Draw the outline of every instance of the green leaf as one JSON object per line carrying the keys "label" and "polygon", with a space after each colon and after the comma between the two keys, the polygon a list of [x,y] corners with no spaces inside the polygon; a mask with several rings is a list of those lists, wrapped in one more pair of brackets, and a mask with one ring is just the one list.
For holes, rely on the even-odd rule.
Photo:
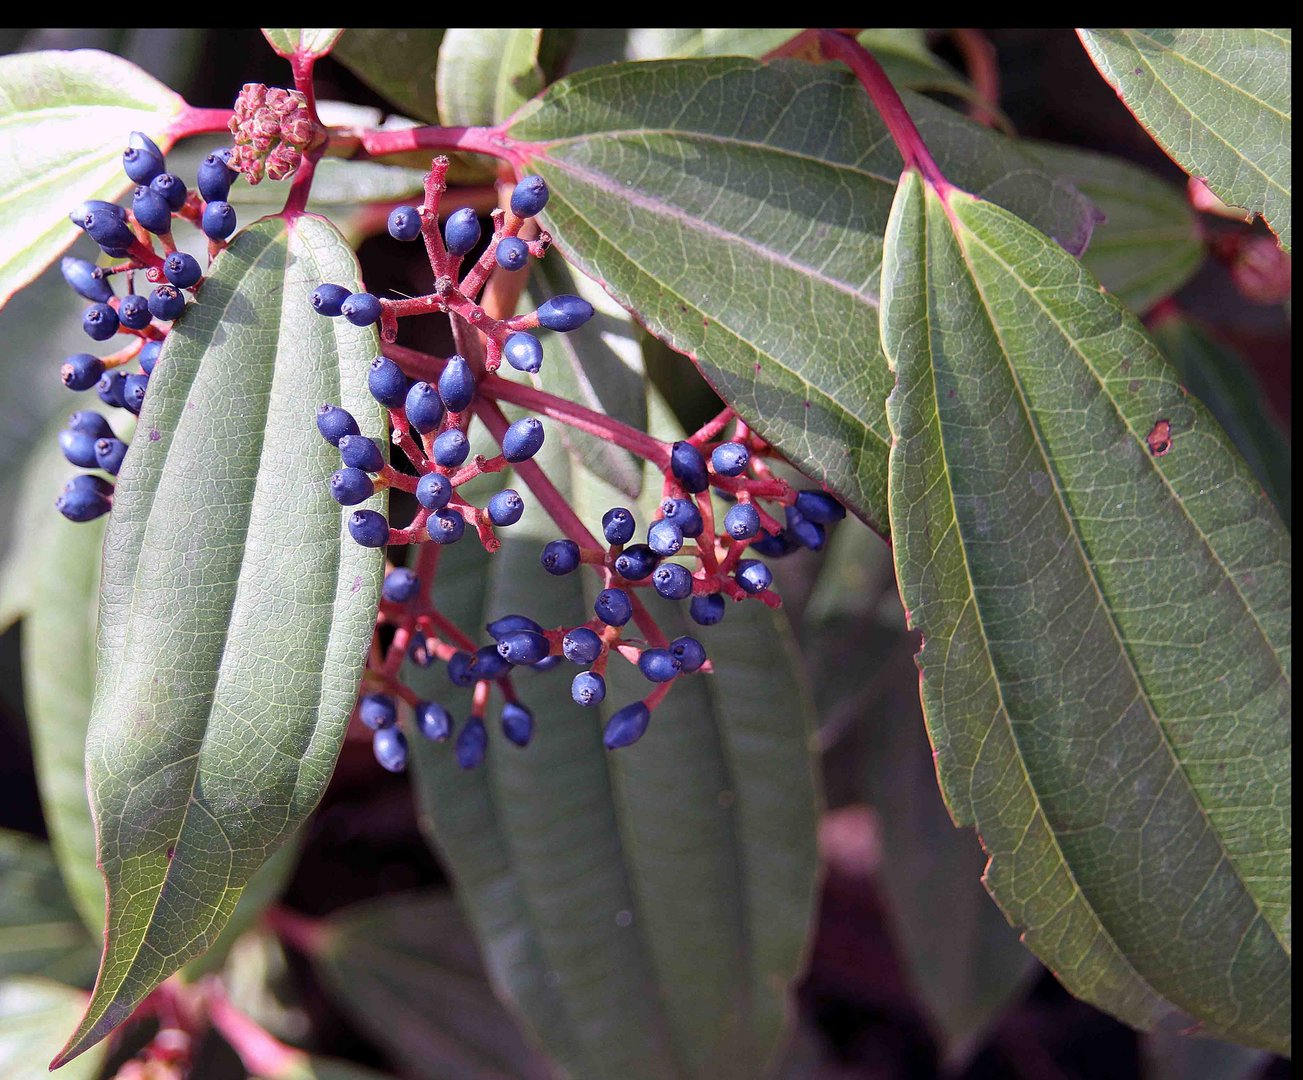
{"label": "green leaf", "polygon": [[[582,72],[556,84],[517,116],[508,133],[524,143],[525,167],[543,175],[552,187],[545,220],[577,265],[675,349],[694,357],[719,394],[804,471],[829,485],[876,528],[886,531],[886,456],[889,440],[882,403],[892,384],[877,341],[877,282],[882,236],[901,161],[856,80],[840,69],[787,61],[762,65],[744,58],[628,64]],[[1096,212],[1081,195],[1054,180],[1008,141],[912,94],[906,103],[942,166],[1078,250],[1085,246]]]}
{"label": "green leaf", "polygon": [[448,893],[405,893],[350,907],[323,926],[323,945],[312,953],[313,965],[334,1002],[383,1048],[405,1075],[433,1078],[545,1078],[550,1074],[537,1053],[525,1041],[512,1017],[495,998],[468,927]]}
{"label": "green leaf", "polygon": [[66,215],[76,204],[87,198],[114,199],[132,185],[122,171],[121,158],[130,131],[139,130],[154,138],[166,150],[170,143],[168,127],[185,106],[182,99],[136,66],[120,58],[92,50],[19,53],[0,58],[0,214],[0,235],[5,236],[5,253],[0,258],[0,306],[37,275],[80,234]]}
{"label": "green leaf", "polygon": [[[459,897],[479,936],[491,979],[566,1073],[578,1077],[755,1077],[776,1052],[790,1014],[789,985],[799,972],[814,899],[817,787],[811,766],[808,705],[785,618],[756,602],[733,606],[722,625],[700,633],[717,672],[683,679],[657,709],[648,734],[635,746],[611,754],[601,747],[602,722],[616,708],[647,693],[647,682],[619,657],[608,668],[609,708],[585,712],[571,702],[566,677],[524,675],[516,685],[539,722],[535,738],[525,753],[505,742],[490,714],[490,747],[483,767],[459,770],[449,747],[411,738],[422,817],[457,882]],[[440,605],[462,625],[483,625],[487,616],[524,609],[547,625],[574,625],[588,617],[597,584],[574,575],[538,582],[538,550],[557,531],[533,502],[491,564],[487,594],[451,576],[460,594],[444,593],[440,566]],[[621,496],[591,478],[571,480],[565,449],[550,441],[540,455],[549,478],[571,493],[582,520],[594,520]],[[460,721],[466,714],[442,675],[412,669],[405,676],[420,694],[451,701]],[[654,599],[654,614],[671,637],[688,631],[676,606]],[[643,480],[642,521],[660,493],[650,472]],[[652,430],[665,433],[663,406],[652,410]]]}
{"label": "green leaf", "polygon": [[119,481],[107,535],[100,600],[99,677],[87,750],[88,778],[109,898],[104,961],[91,1006],[61,1059],[76,1055],[115,1027],[160,980],[211,945],[253,872],[295,831],[321,796],[341,744],[372,633],[382,568],[381,552],[354,544],[324,482],[337,459],[312,422],[317,402],[340,402],[371,432],[382,431],[383,415],[365,390],[365,368],[377,345],[374,332],[315,316],[307,298],[321,280],[357,284],[357,262],[325,220],[304,216],[292,222],[267,218],[239,234],[214,265],[198,300],[176,324],[151,379],[150,393]]}
{"label": "green leaf", "polygon": [[[63,1034],[76,1019],[85,1003],[85,993],[49,980],[33,978],[15,978],[0,981],[0,1074],[11,1080],[47,1080],[49,1074],[45,1063],[58,1045]],[[98,1074],[105,1056],[105,1048],[97,1047],[60,1072],[60,1080],[93,1080]]]}
{"label": "green leaf", "polygon": [[1043,142],[1023,142],[1022,146],[1050,172],[1063,177],[1090,199],[1106,217],[1097,227],[1081,262],[1110,291],[1137,313],[1143,313],[1159,300],[1176,292],[1199,270],[1205,255],[1198,221],[1183,190],[1122,159]]}
{"label": "green leaf", "polygon": [[440,121],[446,125],[493,125],[504,120],[543,89],[549,77],[549,71],[563,52],[563,34],[559,31],[536,28],[447,29],[440,46],[436,79]]}
{"label": "green leaf", "polygon": [[944,795],[957,822],[976,826],[990,857],[985,882],[1029,945],[1073,992],[1135,1025],[1148,1028],[1178,1008],[1216,1035],[1285,1052],[1289,1045],[1290,911],[1290,538],[1247,467],[1212,418],[1184,392],[1135,318],[1056,245],[997,206],[953,190],[945,202],[908,172],[894,206],[883,264],[883,342],[898,379],[887,409],[893,432],[891,508],[896,568],[905,607],[922,638],[921,691]]}
{"label": "green leaf", "polygon": [[338,39],[332,57],[340,61],[373,90],[387,99],[409,116],[428,123],[439,124],[438,98],[435,81],[436,63],[445,30],[435,28],[391,29],[350,28]]}
{"label": "green leaf", "polygon": [[271,29],[263,28],[262,33],[274,50],[283,57],[291,57],[296,55],[318,57],[328,54],[344,30],[338,28],[318,29]]}
{"label": "green leaf", "polygon": [[1291,109],[1292,31],[1288,28],[1146,28],[1079,31],[1082,42],[1098,69],[1153,138],[1185,171],[1204,181],[1224,202],[1262,215],[1287,252],[1291,246]]}
{"label": "green leaf", "polygon": [[59,981],[76,982],[94,977],[96,947],[70,902],[49,847],[35,838],[0,828],[0,959],[0,980],[15,975],[40,974]]}

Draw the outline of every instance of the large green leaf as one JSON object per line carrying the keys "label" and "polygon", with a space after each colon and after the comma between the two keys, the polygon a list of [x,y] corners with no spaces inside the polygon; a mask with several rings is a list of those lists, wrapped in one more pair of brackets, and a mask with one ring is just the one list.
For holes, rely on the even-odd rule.
{"label": "large green leaf", "polygon": [[93,977],[95,945],[70,902],[49,847],[35,838],[0,828],[0,979],[15,975],[38,974],[66,982],[88,982]]}
{"label": "large green leaf", "polygon": [[944,201],[912,172],[901,180],[883,263],[883,342],[898,377],[888,408],[893,434],[891,511],[897,576],[912,626],[922,632],[921,691],[945,798],[958,822],[976,826],[991,859],[984,880],[1028,944],[1074,993],[1144,1028],[1178,1008],[1224,1037],[1279,1050],[1289,1049],[1290,907],[1290,539],[1266,497],[1215,421],[1187,395],[1133,316],[1057,246],[1003,209],[956,191]]}
{"label": "large green leaf", "polygon": [[[547,177],[553,191],[544,219],[575,262],[658,335],[695,359],[722,397],[808,474],[827,483],[875,527],[885,531],[887,430],[883,405],[891,381],[877,341],[877,275],[885,223],[900,168],[899,157],[859,84],[843,70],[788,61],[766,64],[729,58],[628,64],[585,71],[561,81],[517,115],[509,134],[522,142],[523,167]],[[905,100],[939,161],[969,187],[1012,209],[1079,252],[1089,238],[1096,210],[1073,189],[1048,176],[1014,144],[912,94]]]}
{"label": "large green leaf", "polygon": [[1292,31],[1288,28],[1148,28],[1079,31],[1082,41],[1098,69],[1160,146],[1193,176],[1200,178],[1226,203],[1261,214],[1287,251],[1291,245],[1292,120],[1291,115]]}
{"label": "large green leaf", "polygon": [[4,255],[0,255],[0,306],[47,265],[79,235],[66,215],[78,202],[89,198],[114,199],[132,185],[122,170],[121,157],[130,131],[141,130],[168,148],[167,128],[185,106],[182,99],[136,66],[120,58],[92,50],[21,53],[0,57],[0,233],[5,239]]}
{"label": "large green leaf", "polygon": [[434,78],[440,45],[446,30],[439,28],[350,28],[337,40],[332,57],[340,61],[372,89],[386,98],[411,117],[430,123],[439,123],[438,97]]}
{"label": "large green leaf", "polygon": [[[85,993],[49,980],[36,978],[14,978],[0,981],[0,1074],[8,1080],[46,1080],[49,1075],[46,1064],[70,1024],[74,1023],[85,1003]],[[97,1047],[60,1073],[61,1080],[91,1080],[98,1075],[105,1055],[103,1047]]]}
{"label": "large green leaf", "polygon": [[318,57],[329,53],[342,32],[340,28],[263,28],[262,33],[274,50],[280,55],[288,57],[299,55]]}
{"label": "large green leaf", "polygon": [[[756,1077],[774,1054],[787,1022],[789,984],[799,971],[814,898],[816,793],[808,733],[810,712],[785,619],[756,602],[731,607],[723,624],[699,634],[717,668],[715,674],[685,677],[658,708],[647,735],[635,746],[611,754],[601,747],[602,720],[615,708],[648,693],[648,683],[618,657],[608,669],[609,708],[584,712],[570,700],[568,673],[517,676],[518,691],[537,716],[538,731],[527,750],[517,750],[492,729],[485,765],[468,773],[458,768],[449,747],[412,739],[422,817],[456,878],[460,898],[479,936],[491,978],[567,1075],[578,1077]],[[523,610],[548,625],[573,625],[587,618],[596,584],[572,576],[540,580],[538,550],[556,531],[533,504],[491,563],[487,592],[468,584],[463,564],[440,565],[439,603],[463,625],[483,625],[485,616]],[[564,448],[550,441],[539,457],[587,522],[625,498],[591,478],[570,480]],[[453,702],[459,721],[466,715],[442,673],[411,671],[406,676],[420,693]],[[655,599],[654,612],[670,635],[687,632],[681,612]],[[642,520],[660,492],[651,474],[644,477]],[[653,409],[653,430],[665,432],[663,406]]]}
{"label": "large green leaf", "polygon": [[491,125],[503,121],[546,86],[549,68],[554,68],[563,50],[564,32],[537,28],[447,29],[440,45],[436,81],[441,122],[447,125]]}
{"label": "large green leaf", "polygon": [[104,961],[90,1008],[62,1058],[76,1054],[111,1031],[155,984],[213,943],[250,877],[301,823],[323,792],[344,735],[372,632],[382,566],[381,552],[353,544],[323,481],[337,460],[312,423],[317,402],[342,402],[369,431],[379,433],[383,416],[365,390],[365,368],[376,347],[375,332],[316,317],[307,299],[319,281],[357,282],[357,265],[336,231],[322,219],[301,216],[292,223],[269,218],[240,233],[215,264],[198,300],[176,324],[155,370],[137,432],[121,473],[107,537],[101,594],[97,689],[87,750],[88,779],[109,898]]}

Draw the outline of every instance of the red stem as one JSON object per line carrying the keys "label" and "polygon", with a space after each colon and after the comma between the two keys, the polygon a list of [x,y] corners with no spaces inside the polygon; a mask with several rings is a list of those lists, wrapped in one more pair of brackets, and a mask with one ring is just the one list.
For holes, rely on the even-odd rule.
{"label": "red stem", "polygon": [[229,133],[229,121],[233,115],[233,110],[227,109],[201,108],[186,105],[178,116],[166,129],[165,137],[174,141],[193,136],[220,132]]}
{"label": "red stem", "polygon": [[969,117],[976,122],[989,127],[997,127],[998,121],[995,109],[999,100],[999,72],[995,49],[990,40],[980,30],[965,28],[952,29],[951,34],[961,53],[977,99],[969,104],[967,112]]}
{"label": "red stem", "polygon": [[390,131],[364,130],[356,133],[363,150],[372,157],[419,150],[470,151],[482,153],[508,161],[514,165],[520,164],[526,157],[525,144],[518,143],[504,134],[501,128],[424,126]]}
{"label": "red stem", "polygon": [[280,1042],[252,1019],[233,1006],[217,983],[208,996],[208,1014],[213,1026],[237,1054],[248,1072],[255,1076],[275,1077],[287,1074],[305,1057],[303,1053]]}

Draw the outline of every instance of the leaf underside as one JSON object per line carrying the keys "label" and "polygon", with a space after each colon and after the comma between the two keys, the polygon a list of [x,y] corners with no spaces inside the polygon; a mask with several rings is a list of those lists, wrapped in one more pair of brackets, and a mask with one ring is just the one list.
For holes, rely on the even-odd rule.
{"label": "leaf underside", "polygon": [[998,207],[955,191],[946,204],[909,173],[894,206],[883,269],[883,341],[898,378],[887,408],[893,431],[891,511],[898,581],[912,625],[922,633],[921,690],[944,794],[957,822],[976,826],[990,857],[985,882],[1027,943],[1074,993],[1142,1028],[1179,1009],[1212,1033],[1286,1053],[1289,1049],[1290,909],[1290,541],[1277,515],[1215,421],[1184,391],[1134,317],[1052,242]]}

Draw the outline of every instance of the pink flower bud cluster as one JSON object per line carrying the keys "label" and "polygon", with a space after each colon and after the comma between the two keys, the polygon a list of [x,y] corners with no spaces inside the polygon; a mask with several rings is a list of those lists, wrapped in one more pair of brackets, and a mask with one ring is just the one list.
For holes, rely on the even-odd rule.
{"label": "pink flower bud cluster", "polygon": [[231,155],[230,166],[244,174],[250,184],[258,184],[265,174],[271,180],[287,179],[301,163],[303,153],[315,138],[317,129],[305,96],[298,91],[250,83],[243,87],[235,103],[234,114],[229,122],[235,145]]}

